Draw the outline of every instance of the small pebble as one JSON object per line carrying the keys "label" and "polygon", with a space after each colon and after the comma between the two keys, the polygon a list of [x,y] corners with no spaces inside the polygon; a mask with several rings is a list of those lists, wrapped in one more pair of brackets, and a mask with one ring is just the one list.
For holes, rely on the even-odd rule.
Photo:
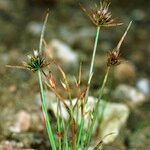
{"label": "small pebble", "polygon": [[40,110],[39,112],[36,112],[32,113],[31,118],[32,116],[32,127],[35,131],[35,129],[40,132],[44,130],[45,128],[45,122],[43,114]]}
{"label": "small pebble", "polygon": [[0,150],[13,150],[18,149],[18,150],[23,148],[23,143],[14,141],[3,140],[5,141],[1,141],[0,144]]}
{"label": "small pebble", "polygon": [[31,117],[29,113],[23,110],[21,110],[21,111],[17,113],[16,118],[16,120],[15,125],[10,127],[10,131],[16,133],[18,133],[28,131],[31,125]]}
{"label": "small pebble", "polygon": [[12,93],[16,92],[17,88],[16,85],[12,84],[14,85],[12,85],[9,87],[9,91]]}

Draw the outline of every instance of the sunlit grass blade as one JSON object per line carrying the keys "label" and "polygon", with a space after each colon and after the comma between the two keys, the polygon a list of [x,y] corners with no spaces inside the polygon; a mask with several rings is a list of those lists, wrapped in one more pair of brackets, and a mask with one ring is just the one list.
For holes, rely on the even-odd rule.
{"label": "sunlit grass blade", "polygon": [[[47,108],[46,97],[44,91],[43,83],[42,78],[42,72],[40,68],[38,71],[38,80],[40,88],[41,97],[42,101],[42,108],[45,119],[47,131],[50,143],[51,144],[52,150],[56,150],[56,145],[54,135],[52,131],[49,117]],[[45,30],[49,14],[47,13],[44,23],[41,33],[39,47],[39,53],[42,53],[42,46],[44,35]]]}
{"label": "sunlit grass blade", "polygon": [[42,71],[38,70],[38,78],[40,89],[41,96],[42,100],[42,108],[46,124],[47,131],[49,139],[51,144],[52,150],[56,150],[56,146],[54,136],[52,132],[50,121],[47,109],[46,99],[43,86],[41,72]]}
{"label": "sunlit grass blade", "polygon": [[[75,150],[78,150],[80,146],[81,145],[79,144],[83,145],[83,142],[82,140],[84,140],[83,136],[84,124],[84,119],[82,117],[81,120],[79,131],[77,138],[77,147],[76,145],[77,149]],[[82,144],[81,144],[81,143],[82,143]]]}
{"label": "sunlit grass blade", "polygon": [[97,48],[99,36],[100,31],[100,27],[98,25],[96,32],[96,34],[94,46],[92,57],[92,60],[91,61],[89,74],[88,83],[86,95],[86,101],[88,101],[89,90],[90,88],[91,80],[93,75],[93,71],[95,58]]}
{"label": "sunlit grass blade", "polygon": [[89,145],[93,131],[96,119],[97,119],[98,110],[100,101],[102,97],[104,89],[108,76],[110,68],[111,67],[107,67],[107,70],[102,84],[99,94],[99,96],[95,105],[95,107],[93,113],[93,118],[91,124],[91,126],[90,124],[88,130],[87,135],[86,144]]}
{"label": "sunlit grass blade", "polygon": [[63,149],[62,148],[62,139],[62,135],[59,134],[62,134],[61,122],[59,121],[61,121],[60,118],[61,117],[60,114],[60,102],[58,98],[57,100],[57,128],[59,136],[61,136],[61,137],[57,137],[59,138],[58,141],[58,146],[59,150]]}

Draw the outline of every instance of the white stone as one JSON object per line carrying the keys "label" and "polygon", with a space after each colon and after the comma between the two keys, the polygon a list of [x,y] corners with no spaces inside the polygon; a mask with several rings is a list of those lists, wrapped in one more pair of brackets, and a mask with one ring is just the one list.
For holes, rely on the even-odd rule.
{"label": "white stone", "polygon": [[27,26],[27,30],[34,35],[40,35],[41,33],[41,29],[42,31],[43,24],[38,22],[32,22],[34,21],[30,22]]}
{"label": "white stone", "polygon": [[126,122],[129,115],[129,107],[128,109],[127,105],[119,103],[113,103],[107,102],[103,114],[103,119],[100,125],[100,128],[101,138],[103,138],[103,143],[107,144],[113,142],[118,135],[120,130],[122,126],[124,126]]}
{"label": "white stone", "polygon": [[58,59],[65,63],[71,64],[70,63],[75,65],[76,64],[78,63],[78,55],[73,51],[74,50],[70,48],[72,47],[70,47],[65,43],[57,39],[53,39],[50,43],[49,42],[48,49],[46,49],[46,54],[50,57],[55,57],[53,58]]}
{"label": "white stone", "polygon": [[[102,110],[102,106],[104,109],[103,114],[103,118],[101,123],[99,125],[99,121],[95,122],[94,130],[94,132],[96,128],[99,127],[101,132],[100,133],[100,137],[102,138],[109,134],[113,132],[115,134],[112,134],[104,138],[103,142],[105,143],[109,143],[114,141],[114,140],[117,136],[118,135],[121,128],[126,122],[129,115],[129,110],[127,106],[128,105],[117,103],[112,103],[101,100],[100,105],[99,103],[99,108],[97,116],[98,118],[101,116]],[[86,129],[87,129],[89,120],[90,120],[90,112],[92,112],[94,108],[96,102],[96,98],[89,95],[87,104],[85,106],[84,127]],[[50,91],[49,95],[51,95],[51,98],[47,101],[49,101],[49,109],[53,111],[54,114],[57,118],[57,101],[53,94],[52,95]],[[69,119],[69,116],[67,111],[65,107],[62,102],[60,102],[61,110],[61,115],[65,120]],[[78,123],[80,123],[81,117],[80,113],[79,111]],[[77,100],[77,99],[73,99],[72,102],[72,103],[74,106]],[[70,103],[68,100],[65,100],[66,103],[69,107]],[[76,109],[75,111],[74,117],[76,120]]]}
{"label": "white stone", "polygon": [[139,80],[138,80],[136,85],[139,90],[145,94],[148,94],[150,90],[149,88],[150,88],[148,79],[144,78],[143,78]]}
{"label": "white stone", "polygon": [[114,94],[115,98],[117,99],[121,99],[126,101],[127,102],[128,102],[134,106],[142,104],[146,99],[144,94],[133,87],[129,86],[130,85],[121,84],[115,89]]}

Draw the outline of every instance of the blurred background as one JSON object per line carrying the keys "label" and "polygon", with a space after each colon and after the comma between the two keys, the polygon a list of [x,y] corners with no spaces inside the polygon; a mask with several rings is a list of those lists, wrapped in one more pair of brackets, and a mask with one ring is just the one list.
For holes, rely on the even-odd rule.
{"label": "blurred background", "polygon": [[[39,102],[39,90],[36,75],[28,71],[10,68],[6,68],[6,64],[15,65],[21,65],[23,60],[25,62],[27,54],[31,54],[33,49],[38,49],[40,34],[45,16],[48,9],[50,10],[50,14],[47,25],[45,35],[46,47],[46,51],[45,55],[48,57],[53,56],[61,65],[68,75],[70,80],[73,80],[73,76],[77,74],[80,62],[83,64],[83,86],[87,81],[90,61],[93,47],[96,28],[85,14],[79,9],[79,2],[88,7],[90,0],[13,0],[0,0],[0,150],[23,149],[35,149],[46,150],[49,146],[46,133],[44,133],[44,126],[41,122],[42,118],[41,110]],[[109,102],[122,103],[128,106],[129,110],[129,116],[121,130],[119,136],[111,143],[105,146],[105,149],[112,150],[116,149],[125,150],[149,150],[150,148],[150,99],[150,87],[149,83],[150,75],[150,63],[149,59],[150,55],[150,1],[146,0],[112,0],[110,8],[113,16],[123,23],[123,25],[111,28],[101,28],[96,58],[95,66],[90,95],[97,96],[99,87],[104,75],[106,67],[106,61],[107,53],[116,46],[130,21],[133,20],[133,23],[121,47],[121,57],[123,60],[123,64],[111,70],[104,98]],[[24,117],[25,122],[20,119]]]}

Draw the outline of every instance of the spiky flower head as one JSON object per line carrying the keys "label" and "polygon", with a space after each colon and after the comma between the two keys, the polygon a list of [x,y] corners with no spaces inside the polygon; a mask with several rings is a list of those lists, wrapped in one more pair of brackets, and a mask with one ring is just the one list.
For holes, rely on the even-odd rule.
{"label": "spiky flower head", "polygon": [[28,61],[23,63],[24,67],[28,68],[27,69],[32,71],[35,72],[44,67],[48,65],[49,63],[46,62],[45,58],[42,57],[40,53],[39,55],[39,52],[36,50],[34,50],[33,53],[33,55],[28,55]]}
{"label": "spiky flower head", "polygon": [[100,1],[99,5],[95,4],[96,5],[88,10],[86,9],[81,5],[81,9],[85,12],[86,16],[87,14],[88,16],[96,26],[103,26],[108,27],[120,25],[123,23],[118,23],[115,21],[116,20],[112,18],[112,15],[110,11],[109,12],[109,7],[110,3],[106,0],[102,0],[104,1]]}
{"label": "spiky flower head", "polygon": [[116,66],[122,63],[121,62],[121,61],[119,57],[119,53],[115,50],[111,51],[110,51],[108,55],[107,62],[107,66]]}
{"label": "spiky flower head", "polygon": [[128,26],[120,40],[116,48],[113,50],[109,52],[107,60],[107,66],[115,66],[121,64],[121,61],[119,55],[120,57],[120,48],[125,37],[126,36],[129,29],[132,23],[132,21],[131,21]]}

